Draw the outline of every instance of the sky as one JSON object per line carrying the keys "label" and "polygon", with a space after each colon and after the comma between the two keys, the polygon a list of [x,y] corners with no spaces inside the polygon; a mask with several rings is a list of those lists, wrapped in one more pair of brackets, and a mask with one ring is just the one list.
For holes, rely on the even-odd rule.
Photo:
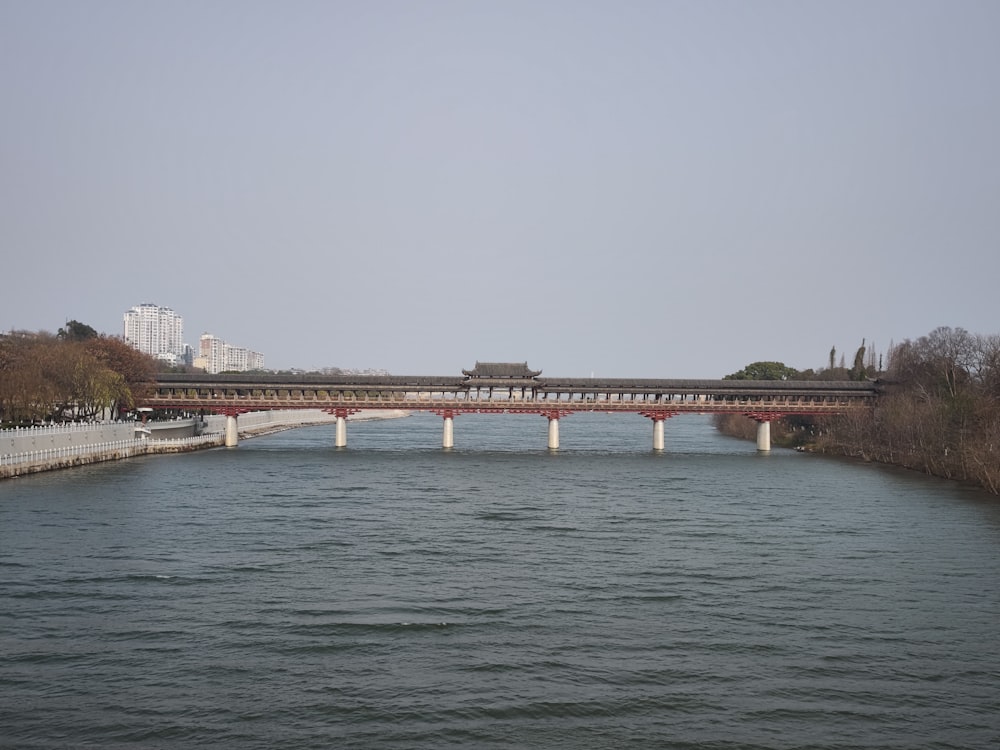
{"label": "sky", "polygon": [[802,369],[827,365],[832,346],[850,362],[863,339],[878,352],[946,325],[984,334],[1000,334],[1000,4],[994,0],[682,1],[498,0],[218,1],[0,0],[0,330],[55,330],[71,319],[120,336],[124,311],[143,302],[170,307],[184,317],[185,339],[195,347],[202,332],[263,353],[267,368],[379,368],[395,374],[454,375],[478,361],[524,361],[547,376],[716,378],[763,359]]}

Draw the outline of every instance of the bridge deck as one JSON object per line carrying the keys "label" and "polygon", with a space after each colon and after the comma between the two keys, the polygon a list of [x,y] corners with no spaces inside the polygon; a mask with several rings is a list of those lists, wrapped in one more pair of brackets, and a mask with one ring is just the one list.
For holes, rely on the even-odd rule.
{"label": "bridge deck", "polygon": [[844,381],[764,381],[647,379],[535,378],[497,380],[443,376],[368,376],[163,374],[141,405],[154,408],[231,413],[270,409],[321,408],[333,411],[367,409],[398,409],[461,413],[565,413],[577,411],[628,412],[660,417],[685,412],[766,415],[839,413],[869,404],[878,391],[876,383]]}

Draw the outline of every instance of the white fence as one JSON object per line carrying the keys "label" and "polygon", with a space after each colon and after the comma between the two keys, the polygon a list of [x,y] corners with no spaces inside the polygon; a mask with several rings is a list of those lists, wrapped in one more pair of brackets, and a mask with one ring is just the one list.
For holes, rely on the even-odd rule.
{"label": "white fence", "polygon": [[101,453],[120,453],[123,457],[136,454],[137,449],[144,452],[142,446],[145,441],[140,439],[132,439],[101,443],[49,448],[5,455],[0,455],[0,466],[10,466],[27,463],[43,463],[51,461],[59,461]]}
{"label": "white fence", "polygon": [[135,437],[136,422],[131,421],[119,421],[115,422],[94,422],[72,423],[0,430],[0,455],[7,455],[58,448],[92,445],[131,439]]}
{"label": "white fence", "polygon": [[0,467],[39,464],[54,464],[71,463],[77,460],[98,458],[102,460],[148,454],[178,452],[215,444],[221,444],[223,437],[217,434],[201,435],[203,436],[160,440],[141,438],[42,449],[10,454],[0,454]]}
{"label": "white fence", "polygon": [[92,431],[96,428],[111,425],[136,425],[135,421],[116,420],[103,422],[77,422],[57,423],[25,427],[16,427],[0,430],[0,435],[13,437],[22,435],[41,436],[53,434],[61,434]]}
{"label": "white fence", "polygon": [[[209,416],[205,418],[206,432],[200,436],[172,438],[132,437],[140,424],[133,421],[93,423],[72,423],[0,430],[0,478],[77,465],[147,454],[180,452],[224,444],[225,417]],[[238,422],[240,432],[252,435],[289,427],[331,422],[336,418],[320,409],[255,412],[241,415]],[[355,420],[406,416],[404,411],[376,411],[354,415]],[[150,423],[169,427],[174,423]]]}

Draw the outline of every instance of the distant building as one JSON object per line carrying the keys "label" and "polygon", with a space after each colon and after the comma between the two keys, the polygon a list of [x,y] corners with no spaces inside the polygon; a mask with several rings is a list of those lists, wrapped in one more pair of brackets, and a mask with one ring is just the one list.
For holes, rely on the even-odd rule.
{"label": "distant building", "polygon": [[264,359],[261,353],[228,344],[223,340],[207,333],[202,336],[197,353],[188,345],[183,343],[183,318],[172,309],[145,302],[128,310],[124,315],[124,341],[137,349],[172,365],[191,365],[202,368],[209,373],[232,371],[240,372],[263,369]]}
{"label": "distant building", "polygon": [[124,315],[124,341],[140,351],[172,364],[182,363],[185,356],[185,346],[183,342],[183,318],[172,309],[149,303],[144,303],[128,310]]}
{"label": "distant building", "polygon": [[207,373],[212,374],[223,372],[242,372],[256,370],[262,370],[264,366],[264,358],[263,354],[245,348],[232,345],[209,333],[205,333],[200,337],[199,356],[193,360],[194,366],[204,369]]}

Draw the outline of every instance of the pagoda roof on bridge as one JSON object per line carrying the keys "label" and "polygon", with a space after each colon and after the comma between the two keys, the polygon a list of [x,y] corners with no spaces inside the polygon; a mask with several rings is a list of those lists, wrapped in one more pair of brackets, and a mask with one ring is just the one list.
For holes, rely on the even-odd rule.
{"label": "pagoda roof on bridge", "polygon": [[475,367],[469,370],[462,369],[463,374],[472,379],[515,380],[533,379],[541,374],[541,370],[532,370],[528,368],[527,362],[513,363],[491,362],[481,362],[477,361]]}

